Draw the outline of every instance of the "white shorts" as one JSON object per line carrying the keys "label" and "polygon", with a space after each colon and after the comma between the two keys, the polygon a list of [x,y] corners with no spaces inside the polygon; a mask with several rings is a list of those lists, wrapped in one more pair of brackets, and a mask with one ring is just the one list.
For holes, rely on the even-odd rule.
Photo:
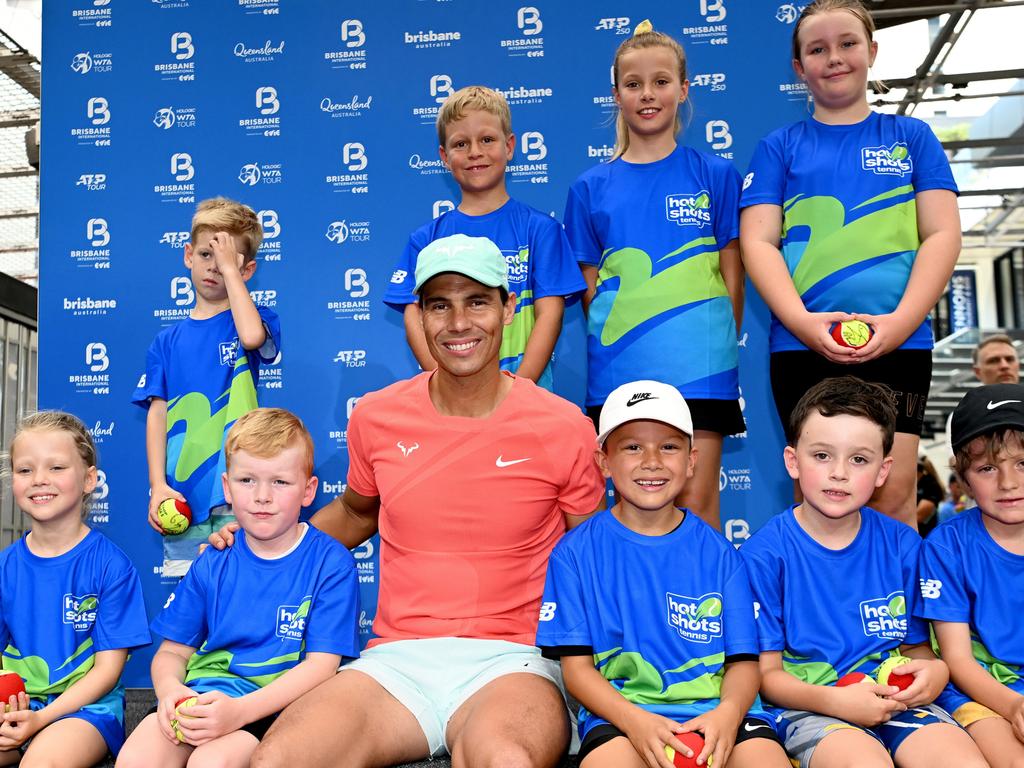
{"label": "white shorts", "polygon": [[465,638],[432,638],[388,642],[363,651],[359,659],[343,666],[340,671],[356,670],[370,676],[412,713],[420,725],[428,743],[431,758],[449,751],[444,737],[447,725],[454,712],[476,692],[499,677],[514,673],[531,673],[551,681],[565,697],[560,665],[557,661],[544,658],[536,647],[506,641]]}

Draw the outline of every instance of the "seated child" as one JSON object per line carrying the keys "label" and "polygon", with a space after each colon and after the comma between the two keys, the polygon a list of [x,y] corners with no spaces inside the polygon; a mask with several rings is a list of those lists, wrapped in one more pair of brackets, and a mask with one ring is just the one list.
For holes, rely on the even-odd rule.
{"label": "seated child", "polygon": [[937,700],[970,733],[993,768],[1024,765],[1024,637],[1022,630],[1024,569],[1024,385],[996,384],[970,390],[953,412],[951,431],[957,473],[973,495],[977,506],[940,525],[924,543],[922,552],[920,617],[932,620],[940,654],[950,669],[951,683]]}
{"label": "seated child", "polygon": [[[316,493],[312,439],[300,420],[288,411],[264,407],[242,415],[230,429],[225,443],[226,471],[223,476],[224,492],[241,527],[233,547],[220,552],[211,548],[199,556],[152,625],[155,633],[165,638],[150,667],[159,706],[133,732],[118,760],[118,768],[164,766],[245,766],[277,713],[304,693],[334,675],[342,657],[358,656],[358,584],[353,556],[333,539],[299,520],[300,508],[311,503]],[[178,707],[179,701],[197,696],[195,703]]]}
{"label": "seated child", "polygon": [[124,690],[119,680],[130,650],[151,643],[140,580],[129,558],[102,534],[83,524],[97,479],[97,455],[90,432],[76,416],[56,411],[42,411],[24,418],[16,429],[5,463],[16,505],[31,519],[31,532],[0,553],[0,645],[4,672],[22,677],[27,692],[6,700],[12,711],[0,716],[0,765],[15,765],[25,756],[25,764],[86,768],[102,761],[109,751],[116,756],[124,741]]}
{"label": "seated child", "polygon": [[[846,376],[826,379],[810,388],[800,399],[791,415],[791,444],[784,449],[787,472],[798,483],[804,500],[771,520],[742,547],[756,601],[761,649],[762,693],[766,702],[776,705],[787,751],[796,765],[813,768],[934,765],[985,766],[981,754],[948,714],[932,703],[948,681],[948,668],[931,653],[927,624],[912,615],[917,596],[919,537],[910,527],[864,506],[891,469],[896,413],[892,393],[886,386]],[[887,658],[910,657],[892,671],[913,677],[908,688],[878,684],[873,677]]]}
{"label": "seated child", "polygon": [[[566,689],[579,700],[580,764],[583,768],[634,766],[673,766],[665,747],[697,757],[700,764],[789,768],[771,720],[758,704],[757,638],[752,598],[744,563],[729,542],[690,511],[676,507],[674,501],[694,473],[693,424],[688,407],[676,388],[657,381],[637,381],[617,387],[607,398],[601,414],[596,461],[617,490],[619,502],[569,532],[554,549],[549,561],[537,641],[546,656],[560,658]],[[694,753],[679,740],[687,732],[703,733],[704,745]]]}

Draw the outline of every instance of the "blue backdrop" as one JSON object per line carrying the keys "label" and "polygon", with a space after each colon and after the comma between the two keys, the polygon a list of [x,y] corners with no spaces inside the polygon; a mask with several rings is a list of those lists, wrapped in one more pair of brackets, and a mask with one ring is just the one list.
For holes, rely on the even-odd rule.
{"label": "blue backdrop", "polygon": [[[161,541],[146,523],[148,486],[144,446],[144,412],[128,402],[143,369],[146,348],[159,329],[187,315],[194,296],[182,259],[195,201],[219,194],[242,200],[260,212],[266,235],[251,288],[255,302],[273,307],[283,319],[283,355],[260,376],[261,404],[288,407],[302,416],[315,438],[321,484],[315,508],[342,491],[347,469],[346,430],[351,407],[361,395],[418,370],[404,340],[401,317],[380,300],[409,232],[459,201],[457,188],[438,160],[434,122],[438,105],[455,88],[480,83],[499,89],[510,101],[518,149],[507,174],[511,196],[561,217],[568,185],[580,172],[610,154],[614,132],[609,70],[616,47],[644,17],[682,42],[688,53],[692,114],[683,141],[732,160],[742,173],[758,137],[805,114],[805,94],[788,65],[788,41],[799,5],[761,0],[705,0],[518,4],[509,0],[385,0],[371,4],[328,0],[69,0],[44,6],[43,134],[40,302],[40,404],[77,413],[92,427],[101,455],[101,480],[91,522],[129,552],[142,575],[150,614],[158,610],[171,586],[160,579]],[[786,503],[790,493],[767,376],[766,312],[750,289],[742,334],[741,378],[748,434],[726,440],[720,483],[725,533],[738,544]],[[578,305],[569,310],[555,360],[556,391],[581,403],[586,369],[584,329]],[[376,597],[377,558],[373,541],[357,549],[368,632]],[[149,653],[137,653],[128,666],[127,684],[147,686]]]}

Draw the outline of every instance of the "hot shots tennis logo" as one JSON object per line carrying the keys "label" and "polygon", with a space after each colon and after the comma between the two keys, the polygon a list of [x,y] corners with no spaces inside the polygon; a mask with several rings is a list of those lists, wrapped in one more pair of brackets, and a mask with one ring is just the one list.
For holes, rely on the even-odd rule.
{"label": "hot shots tennis logo", "polygon": [[98,608],[98,595],[92,594],[78,596],[68,593],[63,596],[62,607],[62,614],[63,624],[72,624],[75,631],[88,631],[95,622]]}
{"label": "hot shots tennis logo", "polygon": [[861,149],[862,169],[873,172],[878,175],[890,175],[901,176],[911,173],[913,169],[912,160],[906,143],[898,142],[889,147],[882,146],[878,147],[866,147]]}
{"label": "hot shots tennis logo", "polygon": [[864,634],[888,640],[901,640],[905,637],[907,630],[907,607],[904,592],[900,590],[889,594],[887,597],[864,600],[859,605]]}
{"label": "hot shots tennis logo", "polygon": [[667,220],[681,226],[699,226],[709,225],[711,221],[711,203],[710,196],[707,190],[702,190],[696,193],[672,194],[665,196],[665,208]]}
{"label": "hot shots tennis logo", "polygon": [[277,619],[276,636],[284,639],[299,640],[303,639],[311,603],[311,595],[302,599],[299,605],[287,605],[279,606],[277,612]]}
{"label": "hot shots tennis logo", "polygon": [[695,642],[710,643],[713,639],[722,637],[723,623],[722,619],[723,607],[722,595],[718,593],[708,593],[698,597],[691,597],[666,592],[667,621],[670,627],[677,631],[681,638]]}

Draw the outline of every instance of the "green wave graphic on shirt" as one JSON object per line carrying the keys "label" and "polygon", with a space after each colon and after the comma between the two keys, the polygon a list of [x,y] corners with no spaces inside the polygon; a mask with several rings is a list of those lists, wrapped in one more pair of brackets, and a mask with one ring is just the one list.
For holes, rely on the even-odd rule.
{"label": "green wave graphic on shirt", "polygon": [[621,682],[620,691],[626,699],[637,704],[682,704],[720,697],[721,681],[723,674],[724,652],[705,657],[692,659],[677,668],[665,671],[665,675],[684,672],[695,666],[718,667],[718,672],[711,674],[706,672],[691,680],[665,685],[663,675],[637,652],[622,652],[621,647],[595,654],[594,659],[599,672],[608,680]]}
{"label": "green wave graphic on shirt", "polygon": [[[614,278],[619,278],[619,285],[601,332],[600,340],[603,346],[611,346],[628,333],[649,320],[674,309],[699,301],[729,296],[719,269],[719,251],[711,250],[695,255],[663,270],[654,275],[654,260],[640,248],[627,247],[607,252],[599,270],[597,285]],[[658,263],[698,248],[715,247],[714,237],[704,237],[690,241],[678,249],[658,259]]]}
{"label": "green wave graphic on shirt", "polygon": [[232,423],[243,414],[258,407],[255,386],[247,360],[243,353],[236,361],[234,367],[235,374],[228,390],[216,399],[215,404],[224,403],[217,411],[213,413],[210,402],[202,393],[194,392],[175,398],[168,402],[167,421],[167,433],[179,422],[185,422],[185,433],[180,453],[173,469],[173,477],[180,482],[187,480],[195,471],[211,457],[219,453],[223,444],[225,426]]}
{"label": "green wave graphic on shirt", "polygon": [[816,685],[832,685],[843,675],[853,672],[861,672],[869,676],[873,676],[882,660],[893,655],[899,655],[898,649],[890,652],[874,652],[866,655],[857,660],[846,670],[841,672],[825,661],[813,661],[810,657],[797,655],[786,649],[782,656],[783,669],[804,682]]}
{"label": "green wave graphic on shirt", "polygon": [[45,659],[37,656],[23,656],[15,646],[9,645],[4,652],[3,665],[4,670],[15,672],[21,676],[25,682],[26,691],[31,697],[40,698],[61,693],[84,676],[94,665],[93,641],[91,637],[83,641],[68,659],[51,671]]}
{"label": "green wave graphic on shirt", "polygon": [[[511,358],[518,359],[524,354],[528,339],[535,325],[535,313],[532,290],[526,290],[516,296],[516,312],[513,317],[512,323],[504,328],[500,348],[500,360]],[[532,302],[528,305],[523,307],[523,302],[528,299]]]}
{"label": "green wave graphic on shirt", "polygon": [[1004,685],[1010,686],[1021,681],[1020,666],[1008,664],[994,657],[987,649],[976,634],[972,633],[972,653],[975,659],[999,682]]}
{"label": "green wave graphic on shirt", "polygon": [[[907,221],[916,221],[916,204],[913,197],[885,208],[872,212],[846,223],[846,211],[841,201],[831,196],[796,197],[785,203],[783,239],[795,227],[809,226],[811,233],[793,275],[793,281],[800,295],[825,278],[859,263],[886,254],[916,251],[920,244],[916,227],[905,226]],[[864,201],[853,207],[852,211],[913,192],[913,185],[905,185]]]}

